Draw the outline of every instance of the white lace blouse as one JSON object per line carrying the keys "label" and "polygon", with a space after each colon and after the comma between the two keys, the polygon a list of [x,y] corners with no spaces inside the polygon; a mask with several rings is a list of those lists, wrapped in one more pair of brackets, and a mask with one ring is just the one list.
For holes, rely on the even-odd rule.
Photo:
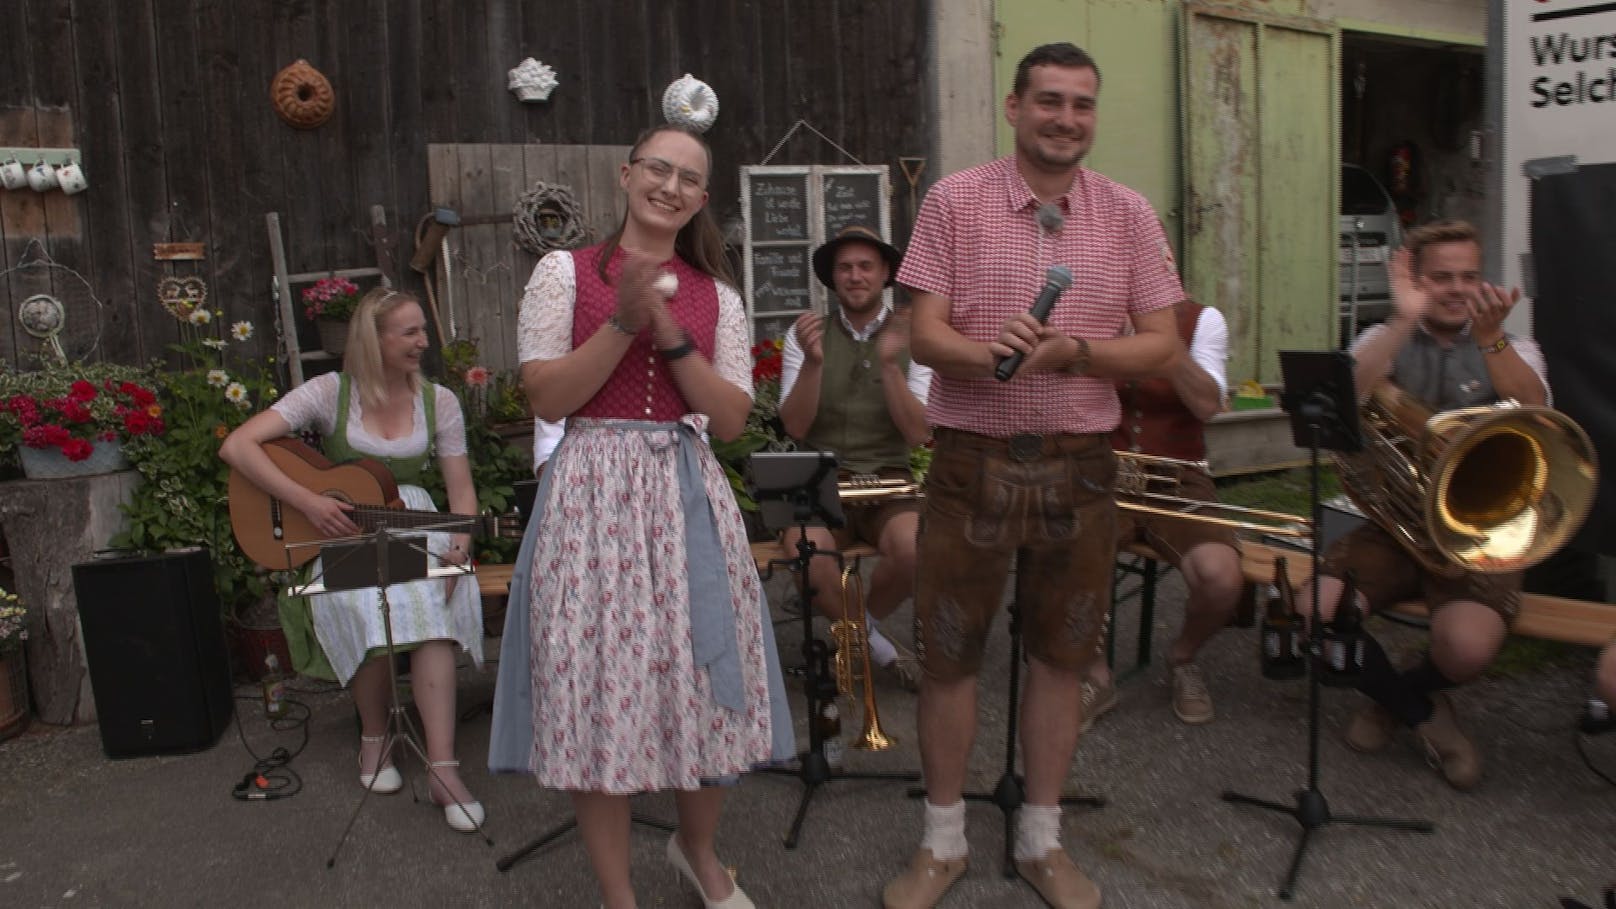
{"label": "white lace blouse", "polygon": [[[548,254],[536,265],[525,288],[519,311],[518,326],[518,353],[520,362],[557,359],[571,352],[576,286],[573,255],[566,251],[556,251]],[[752,395],[751,357],[744,304],[738,292],[724,281],[715,280],[719,307],[716,327],[713,366],[721,377]]]}
{"label": "white lace blouse", "polygon": [[[296,431],[311,427],[328,436],[334,433],[338,407],[339,373],[332,372],[315,377],[289,392],[271,407]],[[423,398],[418,395],[414,403],[411,433],[398,439],[388,439],[372,434],[363,426],[363,404],[356,383],[349,383],[348,443],[356,450],[368,455],[393,458],[419,456],[428,446]],[[436,447],[438,456],[464,456],[466,452],[464,420],[459,403],[453,392],[441,385],[432,383],[435,393]]]}

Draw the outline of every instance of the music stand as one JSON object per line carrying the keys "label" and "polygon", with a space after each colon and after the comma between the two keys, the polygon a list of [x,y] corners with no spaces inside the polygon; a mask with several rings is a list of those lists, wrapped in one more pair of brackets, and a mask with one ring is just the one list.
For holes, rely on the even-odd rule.
{"label": "music stand", "polygon": [[802,652],[805,663],[804,687],[810,742],[808,750],[798,754],[798,769],[765,768],[766,772],[797,776],[805,787],[783,845],[789,850],[797,846],[810,802],[821,785],[841,780],[882,780],[913,781],[920,778],[916,772],[848,772],[831,766],[824,754],[824,741],[817,722],[822,704],[838,697],[837,685],[829,667],[830,647],[814,635],[812,606],[815,592],[808,573],[814,556],[833,558],[840,576],[846,568],[840,551],[819,549],[807,536],[808,526],[840,527],[845,525],[838,489],[837,458],[829,452],[754,453],[750,460],[754,499],[758,502],[765,527],[778,533],[797,527],[796,558],[770,560],[770,569],[777,565],[795,570],[802,607]]}
{"label": "music stand", "polygon": [[[470,525],[466,520],[449,520],[436,524],[399,530],[380,525],[374,531],[354,537],[286,546],[288,553],[303,546],[320,546],[320,573],[309,582],[289,587],[291,597],[353,589],[376,588],[383,626],[389,679],[389,718],[381,751],[384,761],[396,742],[402,741],[423,764],[430,779],[439,779],[420,739],[420,735],[404,709],[398,695],[397,651],[391,628],[391,614],[387,590],[390,585],[431,578],[473,575],[471,565],[428,568],[428,551],[419,535],[424,531],[454,532]],[[336,857],[373,790],[376,778],[365,789],[327,861],[327,869],[334,868]],[[473,818],[477,831],[489,847],[494,843]],[[450,796],[468,818],[472,816],[460,799]],[[411,797],[418,803],[420,798],[411,784]]]}
{"label": "music stand", "polygon": [[1358,421],[1358,406],[1353,377],[1354,358],[1342,351],[1280,351],[1285,389],[1281,404],[1291,416],[1294,445],[1310,449],[1311,504],[1314,533],[1311,583],[1313,611],[1308,630],[1308,778],[1306,788],[1296,791],[1294,806],[1225,790],[1221,799],[1291,815],[1303,828],[1278,896],[1287,901],[1294,896],[1295,884],[1313,832],[1330,824],[1378,827],[1429,833],[1435,829],[1431,821],[1350,815],[1333,815],[1319,786],[1319,713],[1323,623],[1318,617],[1320,565],[1322,543],[1323,509],[1319,488],[1319,450],[1351,452],[1362,450],[1363,442]]}

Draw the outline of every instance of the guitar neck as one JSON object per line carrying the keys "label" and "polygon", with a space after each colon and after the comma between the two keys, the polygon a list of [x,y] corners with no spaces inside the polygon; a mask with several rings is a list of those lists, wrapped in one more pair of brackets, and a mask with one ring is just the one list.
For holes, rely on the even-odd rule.
{"label": "guitar neck", "polygon": [[[366,505],[355,505],[350,515],[356,524],[369,531],[384,527],[392,529],[428,528],[441,532],[483,534],[486,529],[484,520],[480,517],[439,512],[391,508]],[[439,525],[460,525],[446,528]]]}

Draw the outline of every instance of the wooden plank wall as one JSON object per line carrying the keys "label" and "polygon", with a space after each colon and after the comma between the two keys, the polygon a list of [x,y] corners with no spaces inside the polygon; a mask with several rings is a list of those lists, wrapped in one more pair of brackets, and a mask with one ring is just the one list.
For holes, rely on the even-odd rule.
{"label": "wooden plank wall", "polygon": [[[470,222],[482,215],[510,214],[520,196],[540,181],[569,188],[581,208],[592,241],[599,241],[615,228],[620,214],[618,166],[628,158],[630,146],[566,146],[499,144],[433,145],[428,147],[430,193],[434,204],[453,208]],[[539,257],[516,244],[511,221],[469,225],[452,230],[448,236],[450,263],[445,290],[439,289],[438,303],[447,336],[477,341],[483,365],[496,370],[514,369],[518,364],[515,327],[520,296]]]}
{"label": "wooden plank wall", "polygon": [[[867,163],[886,163],[897,174],[899,156],[928,156],[926,0],[280,0],[12,0],[0,38],[0,146],[80,147],[90,190],[75,196],[0,190],[0,269],[12,265],[34,239],[56,260],[83,273],[107,308],[100,348],[109,358],[131,363],[162,355],[176,328],[155,303],[154,286],[163,274],[201,274],[226,319],[271,324],[270,267],[263,215],[281,213],[292,272],[369,265],[368,209],[382,204],[402,263],[411,256],[415,223],[437,203],[429,186],[429,144],[487,147],[488,186],[475,188],[460,170],[465,211],[478,210],[512,188],[516,166],[495,164],[493,149],[517,145],[560,158],[570,146],[624,146],[660,118],[660,96],[668,82],[689,71],[713,85],[723,106],[711,139],[717,160],[709,202],[721,223],[739,219],[738,166],[760,162],[800,117]],[[334,117],[319,129],[300,132],[281,123],[268,104],[268,85],[279,68],[305,57],[331,80],[337,100]],[[549,102],[523,105],[506,89],[506,70],[528,55],[555,67],[561,83]],[[0,358],[32,345],[13,325],[15,304],[50,281],[34,275],[0,282]],[[847,164],[847,157],[801,130],[778,153],[772,163]],[[201,263],[160,263],[152,257],[153,242],[203,241],[208,257]],[[513,302],[525,277],[516,262],[489,275],[504,306]],[[406,271],[394,280],[419,291],[420,278]],[[522,181],[531,167],[523,150]]]}

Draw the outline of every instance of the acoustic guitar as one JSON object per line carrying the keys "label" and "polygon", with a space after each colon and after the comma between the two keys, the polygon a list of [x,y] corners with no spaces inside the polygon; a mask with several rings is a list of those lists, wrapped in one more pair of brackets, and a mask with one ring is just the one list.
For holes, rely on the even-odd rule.
{"label": "acoustic guitar", "polygon": [[[424,528],[437,531],[470,533],[486,536],[519,537],[522,529],[520,515],[472,516],[403,508],[395,478],[381,462],[367,458],[337,465],[301,440],[286,438],[265,443],[264,451],[277,466],[302,487],[355,505],[349,516],[362,530]],[[316,544],[328,538],[306,519],[302,512],[265,492],[234,468],[229,477],[229,509],[233,533],[242,552],[255,563],[270,570],[294,569],[313,560],[320,552]]]}

